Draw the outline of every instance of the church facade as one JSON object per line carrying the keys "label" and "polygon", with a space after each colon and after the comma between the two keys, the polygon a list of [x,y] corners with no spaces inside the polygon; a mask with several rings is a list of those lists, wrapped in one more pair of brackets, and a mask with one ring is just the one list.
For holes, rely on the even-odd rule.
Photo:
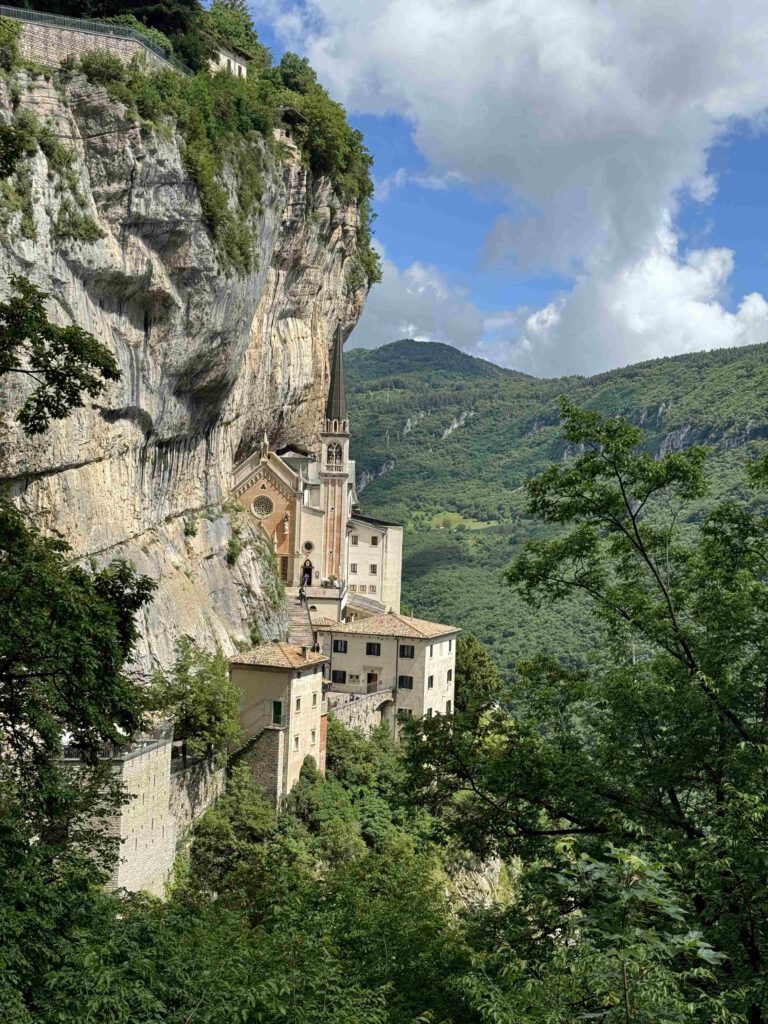
{"label": "church facade", "polygon": [[359,510],[355,485],[355,463],[350,458],[350,428],[346,405],[341,331],[335,339],[328,399],[318,447],[313,451],[294,445],[271,451],[266,436],[259,451],[249,456],[235,470],[233,493],[248,514],[252,525],[270,540],[277,556],[280,576],[289,592],[303,588],[310,609],[340,621],[400,610],[400,587],[402,558],[402,526],[364,516]]}

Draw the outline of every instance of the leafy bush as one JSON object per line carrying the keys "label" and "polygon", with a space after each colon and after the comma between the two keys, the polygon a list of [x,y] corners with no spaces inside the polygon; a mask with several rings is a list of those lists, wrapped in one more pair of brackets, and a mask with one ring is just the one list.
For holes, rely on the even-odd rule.
{"label": "leafy bush", "polygon": [[185,758],[188,752],[199,754],[224,749],[239,738],[239,695],[229,679],[228,662],[221,652],[210,653],[202,650],[187,636],[177,641],[174,665],[169,673],[156,672],[148,692],[148,708],[172,718],[174,722],[174,738],[182,741],[182,753]]}
{"label": "leafy bush", "polygon": [[83,54],[80,59],[80,67],[83,73],[89,81],[95,84],[105,85],[116,82],[122,82],[125,78],[125,67],[121,61],[110,53],[100,50],[92,50]]}
{"label": "leafy bush", "polygon": [[172,54],[173,46],[169,37],[157,29],[137,19],[133,14],[127,13],[101,19],[104,22],[131,28],[138,32],[153,44],[161,49],[168,55]]}
{"label": "leafy bush", "polygon": [[22,26],[17,20],[0,17],[0,69],[7,71],[12,70],[18,62],[19,56],[18,42],[22,31]]}
{"label": "leafy bush", "polygon": [[211,76],[206,70],[190,78],[168,71],[147,72],[138,62],[124,68],[112,55],[95,52],[83,55],[81,69],[90,81],[105,86],[112,98],[126,104],[137,117],[159,127],[173,122],[182,136],[184,162],[198,189],[204,222],[213,236],[226,268],[243,275],[256,267],[257,251],[252,220],[263,193],[263,154],[286,106],[298,111],[304,122],[293,129],[295,138],[314,174],[329,177],[341,201],[358,204],[359,232],[356,266],[349,278],[349,287],[360,287],[380,279],[379,257],[371,247],[372,201],[371,157],[359,132],[349,126],[343,106],[331,100],[306,61],[287,53],[278,67],[269,67],[267,50],[262,51],[263,70],[243,78],[224,72]]}

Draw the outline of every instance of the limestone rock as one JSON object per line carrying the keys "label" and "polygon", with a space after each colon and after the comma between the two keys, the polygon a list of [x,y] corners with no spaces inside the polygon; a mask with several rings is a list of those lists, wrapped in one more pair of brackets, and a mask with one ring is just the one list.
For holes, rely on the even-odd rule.
{"label": "limestone rock", "polygon": [[[239,522],[241,552],[232,563],[233,521],[225,506],[234,464],[254,449],[265,430],[274,446],[290,441],[311,444],[316,437],[327,390],[329,353],[337,322],[352,327],[362,311],[366,289],[348,284],[358,238],[358,210],[339,201],[327,179],[314,180],[291,141],[283,138],[280,159],[261,146],[266,191],[252,225],[259,249],[258,269],[247,275],[227,274],[205,225],[196,188],[183,166],[181,139],[149,130],[128,118],[125,109],[79,75],[59,91],[46,76],[19,75],[20,103],[54,126],[59,137],[77,153],[77,172],[86,207],[104,235],[96,242],[56,239],[53,227],[61,200],[41,151],[32,158],[36,239],[22,238],[13,218],[0,241],[0,299],[8,297],[11,275],[24,274],[50,294],[49,315],[59,323],[79,323],[115,352],[123,379],[39,438],[25,438],[10,412],[22,401],[24,384],[9,379],[0,392],[0,478],[40,526],[65,538],[79,558],[91,557],[100,564],[122,557],[160,582],[156,597],[144,618],[139,667],[168,664],[176,636],[187,633],[206,645],[219,642],[226,653],[248,640],[252,625],[264,636],[278,636],[285,627],[275,594],[274,566],[265,547]],[[13,117],[10,89],[0,81],[0,121]]]}

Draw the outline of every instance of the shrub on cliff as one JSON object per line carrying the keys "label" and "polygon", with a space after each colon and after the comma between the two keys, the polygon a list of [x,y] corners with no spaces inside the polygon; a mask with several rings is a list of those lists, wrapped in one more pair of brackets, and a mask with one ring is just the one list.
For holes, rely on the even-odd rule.
{"label": "shrub on cliff", "polygon": [[16,64],[19,56],[18,43],[22,28],[20,22],[7,18],[0,18],[0,69],[11,71]]}
{"label": "shrub on cliff", "polygon": [[229,678],[227,658],[219,651],[212,653],[202,650],[187,636],[177,641],[174,665],[169,673],[157,672],[149,689],[147,703],[149,709],[159,712],[174,720],[174,739],[182,741],[182,756],[186,760],[187,754],[198,755],[224,750],[240,736],[239,718],[240,698]]}
{"label": "shrub on cliff", "polygon": [[266,146],[274,146],[272,134],[287,107],[299,115],[292,130],[294,138],[314,174],[328,177],[341,201],[357,204],[360,218],[356,272],[349,284],[353,287],[380,280],[379,258],[371,246],[372,198],[371,158],[361,133],[349,125],[344,108],[330,98],[306,60],[287,53],[278,67],[268,67],[268,51],[262,50],[263,67],[244,78],[224,72],[212,75],[206,70],[189,78],[170,71],[149,72],[138,62],[126,68],[109,55],[94,51],[81,57],[80,68],[91,82],[105,86],[111,97],[126,104],[134,115],[153,125],[175,124],[184,140],[184,162],[198,189],[204,221],[215,240],[226,267],[240,274],[249,272],[256,265],[257,249],[251,219],[263,194],[261,139]]}

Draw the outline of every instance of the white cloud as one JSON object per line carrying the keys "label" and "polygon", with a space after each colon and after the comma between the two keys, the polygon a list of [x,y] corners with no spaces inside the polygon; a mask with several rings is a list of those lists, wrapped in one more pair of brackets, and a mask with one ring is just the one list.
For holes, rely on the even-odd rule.
{"label": "white cloud", "polygon": [[[301,7],[290,0],[274,0],[282,13],[275,22],[286,43],[306,53],[331,89],[352,111],[403,115],[413,126],[413,139],[427,160],[429,175],[457,174],[469,187],[500,186],[510,207],[485,240],[484,259],[530,270],[551,268],[576,279],[575,289],[552,306],[560,318],[537,335],[533,324],[520,334],[511,359],[529,351],[531,369],[598,369],[652,352],[668,353],[711,344],[735,344],[760,333],[759,297],[746,297],[735,314],[721,304],[734,255],[718,248],[688,254],[678,251],[672,228],[680,194],[687,193],[699,202],[712,202],[717,187],[707,168],[707,151],[735,118],[752,121],[762,130],[768,98],[768,8],[757,0],[738,0],[728,5],[682,0],[470,0],[306,0]],[[648,312],[628,292],[629,283],[641,287]],[[406,182],[385,182],[385,191]]]}
{"label": "white cloud", "polygon": [[609,276],[584,275],[571,293],[529,316],[517,340],[499,353],[505,363],[539,374],[558,375],[565,364],[570,372],[592,372],[603,365],[608,338],[613,364],[625,364],[677,353],[768,341],[768,302],[756,292],[743,298],[735,314],[728,311],[722,302],[733,267],[733,251],[723,248],[695,250],[680,258],[674,233],[666,223],[658,231],[655,242],[640,259]]}
{"label": "white cloud", "polygon": [[379,247],[382,257],[383,281],[371,291],[363,315],[350,340],[350,344],[374,347],[402,338],[450,343],[462,348],[472,348],[481,336],[484,317],[474,304],[467,299],[465,291],[451,285],[443,274],[435,267],[416,262],[401,272]]}
{"label": "white cloud", "polygon": [[412,185],[432,191],[444,191],[450,188],[463,184],[465,180],[461,174],[453,171],[447,171],[441,174],[408,172],[405,167],[400,167],[396,171],[382,179],[376,180],[375,185],[376,200],[380,203],[385,202],[396,189],[400,189]]}

